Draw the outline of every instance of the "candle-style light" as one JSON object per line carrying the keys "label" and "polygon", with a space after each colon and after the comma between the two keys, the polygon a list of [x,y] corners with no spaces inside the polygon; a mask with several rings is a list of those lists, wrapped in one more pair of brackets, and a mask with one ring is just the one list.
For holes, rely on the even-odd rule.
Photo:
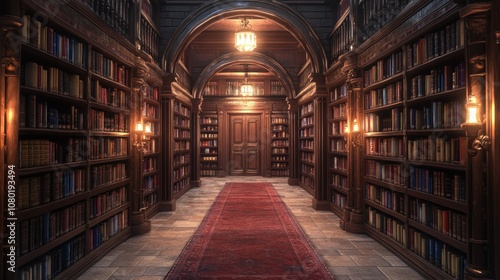
{"label": "candle-style light", "polygon": [[254,91],[252,84],[251,85],[248,81],[248,66],[246,65],[244,66],[245,74],[244,81],[241,86],[240,89],[240,94],[244,96],[249,96],[253,95],[253,91]]}

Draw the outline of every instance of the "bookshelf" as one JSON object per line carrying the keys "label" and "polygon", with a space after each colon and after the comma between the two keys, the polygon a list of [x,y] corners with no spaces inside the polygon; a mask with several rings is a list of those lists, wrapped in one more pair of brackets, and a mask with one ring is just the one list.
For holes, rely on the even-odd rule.
{"label": "bookshelf", "polygon": [[330,209],[341,217],[343,209],[346,205],[347,196],[347,192],[349,185],[349,172],[348,163],[349,159],[348,152],[349,146],[345,130],[347,126],[347,108],[348,104],[347,93],[347,85],[344,83],[335,87],[329,94],[328,117],[329,121],[328,136],[328,178]]}
{"label": "bookshelf", "polygon": [[17,264],[20,277],[31,278],[63,279],[70,277],[96,257],[120,243],[130,232],[129,220],[130,204],[130,93],[131,67],[97,46],[92,46],[55,20],[43,24],[31,16],[29,7],[23,19],[21,54],[21,77],[19,116],[19,191],[18,234],[20,242],[17,254]]}
{"label": "bookshelf", "polygon": [[142,179],[141,177],[142,203],[141,208],[146,208],[146,216],[150,217],[157,212],[158,207],[161,177],[160,168],[160,150],[159,146],[161,133],[160,132],[160,114],[159,91],[159,87],[147,84],[142,91],[142,110],[141,114],[142,122],[145,127],[150,127],[150,131],[144,140],[145,144],[142,154],[141,163],[142,161]]}
{"label": "bookshelf", "polygon": [[280,177],[288,177],[289,173],[289,137],[288,116],[287,112],[273,111],[271,115],[271,176]]}
{"label": "bookshelf", "polygon": [[200,124],[200,160],[201,164],[200,175],[206,177],[211,177],[218,176],[218,171],[219,167],[218,160],[219,149],[218,140],[218,118],[217,114],[211,114],[203,113],[201,117]]}
{"label": "bookshelf", "polygon": [[190,106],[178,100],[173,100],[173,120],[172,118],[173,125],[173,152],[172,179],[172,192],[175,198],[179,197],[190,188],[191,172],[191,111]]}
{"label": "bookshelf", "polygon": [[305,189],[310,192],[313,192],[315,188],[315,162],[314,143],[315,139],[314,137],[315,133],[314,116],[314,102],[310,101],[311,102],[306,102],[299,106],[299,128],[298,130],[299,134],[298,138],[299,144],[299,184]]}
{"label": "bookshelf", "polygon": [[103,21],[108,25],[113,28],[116,32],[127,38],[131,37],[130,36],[130,32],[133,27],[132,23],[133,11],[134,6],[133,1],[129,0],[105,1],[107,0],[86,0],[84,1],[91,10]]}
{"label": "bookshelf", "polygon": [[445,279],[463,279],[468,252],[467,237],[468,220],[467,191],[465,185],[467,174],[466,134],[459,124],[464,122],[464,104],[466,100],[465,40],[464,21],[449,17],[435,22],[435,27],[426,30],[397,45],[380,57],[363,62],[364,150],[364,203],[366,231],[376,239],[394,250],[402,251],[408,260],[434,278]]}
{"label": "bookshelf", "polygon": [[[240,96],[239,91],[244,80],[242,79],[238,79],[222,77],[217,77],[207,82],[207,83],[203,90],[203,96]],[[286,96],[285,88],[280,81],[274,80],[269,77],[264,77],[261,79],[249,79],[248,82],[253,85],[254,91],[253,96]]]}

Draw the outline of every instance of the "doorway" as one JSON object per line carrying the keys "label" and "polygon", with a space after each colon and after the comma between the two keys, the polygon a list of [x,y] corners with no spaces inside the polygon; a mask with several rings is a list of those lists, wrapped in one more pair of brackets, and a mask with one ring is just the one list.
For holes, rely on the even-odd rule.
{"label": "doorway", "polygon": [[229,133],[230,156],[229,175],[237,175],[241,176],[252,175],[252,176],[261,175],[260,164],[260,151],[261,139],[260,135],[261,131],[261,114],[229,114],[229,120],[230,124]]}

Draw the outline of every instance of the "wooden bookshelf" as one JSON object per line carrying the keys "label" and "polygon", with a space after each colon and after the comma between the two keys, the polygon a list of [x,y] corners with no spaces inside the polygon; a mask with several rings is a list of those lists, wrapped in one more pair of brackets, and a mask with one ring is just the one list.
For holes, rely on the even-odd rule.
{"label": "wooden bookshelf", "polygon": [[126,64],[97,46],[92,46],[74,32],[65,28],[57,21],[49,21],[44,25],[29,14],[23,15],[23,42],[21,46],[21,83],[19,117],[19,237],[18,258],[19,276],[29,278],[44,277],[52,279],[63,279],[73,275],[89,262],[90,255],[102,253],[119,244],[130,232],[129,218],[130,208],[130,126],[131,65]]}
{"label": "wooden bookshelf", "polygon": [[288,177],[289,173],[289,137],[288,116],[287,112],[273,111],[271,115],[271,176],[276,177]]}
{"label": "wooden bookshelf", "polygon": [[314,102],[307,102],[299,106],[299,137],[298,135],[299,143],[299,184],[308,191],[312,193],[315,188],[315,169],[316,165],[314,147],[315,136],[314,111]]}
{"label": "wooden bookshelf", "polygon": [[190,188],[191,174],[191,110],[189,105],[177,100],[173,100],[173,119],[170,121],[173,122],[173,161],[171,182],[172,192],[174,197],[178,198]]}
{"label": "wooden bookshelf", "polygon": [[434,21],[435,26],[410,38],[374,59],[362,60],[363,81],[364,131],[363,139],[365,172],[364,179],[364,203],[367,232],[394,250],[400,250],[407,259],[420,269],[435,278],[444,279],[463,279],[468,252],[467,245],[468,210],[466,203],[468,194],[465,185],[467,176],[466,133],[460,126],[465,120],[464,103],[466,99],[465,85],[466,81],[464,44],[465,40],[464,22],[456,17]]}
{"label": "wooden bookshelf", "polygon": [[[208,82],[203,90],[203,96],[207,97],[214,96],[224,96],[228,97],[233,96],[241,96],[239,92],[242,84],[244,80],[227,77],[216,77]],[[247,81],[254,86],[254,91],[253,96],[286,96],[285,88],[280,81],[274,80],[270,77],[262,77],[261,79],[255,78]]]}
{"label": "wooden bookshelf", "polygon": [[346,132],[348,119],[347,104],[348,104],[347,93],[347,87],[345,82],[333,88],[329,93],[328,118],[328,168],[327,173],[328,179],[330,208],[341,217],[343,209],[346,205],[347,193],[349,186],[349,167],[348,169],[349,159],[348,152],[349,146]]}
{"label": "wooden bookshelf", "polygon": [[217,114],[207,114],[203,113],[201,117],[200,124],[200,158],[201,166],[200,175],[206,177],[211,177],[218,176],[219,162],[219,154],[218,133],[219,131],[218,118]]}

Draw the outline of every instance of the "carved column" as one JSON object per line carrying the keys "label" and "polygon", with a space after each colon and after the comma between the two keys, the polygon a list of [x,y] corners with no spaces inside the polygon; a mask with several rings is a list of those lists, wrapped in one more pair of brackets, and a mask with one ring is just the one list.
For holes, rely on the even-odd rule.
{"label": "carved column", "polygon": [[298,153],[298,103],[296,99],[292,98],[287,98],[288,111],[289,125],[289,172],[288,185],[299,185],[298,172],[298,161],[299,163]]}
{"label": "carved column", "polygon": [[192,163],[194,160],[194,164],[191,165],[191,186],[196,187],[201,187],[200,174],[201,165],[200,160],[200,119],[201,107],[203,100],[201,96],[199,99],[193,99],[192,104],[191,117],[192,121],[191,125],[192,129]]}
{"label": "carved column", "polygon": [[164,79],[161,91],[160,103],[161,117],[162,120],[161,125],[161,131],[162,131],[160,152],[161,150],[162,164],[161,169],[162,173],[161,192],[160,207],[160,211],[174,211],[176,207],[176,202],[173,195],[172,182],[172,172],[174,151],[173,130],[172,125],[174,106],[174,98],[172,90],[172,83],[176,81],[177,76],[174,74],[169,74]]}
{"label": "carved column", "polygon": [[[467,177],[469,209],[468,221],[469,225],[468,243],[469,247],[468,265],[465,270],[465,279],[480,279],[491,278],[491,271],[488,262],[491,251],[488,239],[488,204],[487,200],[488,188],[486,181],[486,151],[489,146],[489,137],[482,134],[486,132],[483,124],[470,124],[466,123],[462,125],[466,131],[468,140],[468,172]],[[486,65],[487,31],[488,17],[491,3],[470,4],[460,11],[460,16],[465,20],[468,40],[466,45],[467,67],[467,94],[475,96],[482,109],[486,107]]]}
{"label": "carved column", "polygon": [[313,208],[317,210],[329,210],[328,190],[328,186],[326,174],[327,166],[327,151],[326,147],[327,139],[327,92],[325,84],[325,76],[321,74],[315,74],[311,76],[316,86],[316,91],[314,97],[314,107],[315,111],[314,116],[314,123],[315,127],[314,132],[314,153],[315,161],[314,188]]}
{"label": "carved column", "polygon": [[144,60],[137,56],[134,74],[132,78],[132,90],[133,90],[131,98],[131,114],[130,118],[131,126],[131,134],[134,148],[131,154],[131,166],[130,170],[132,202],[132,206],[131,225],[133,234],[137,235],[151,231],[151,223],[147,219],[144,207],[143,209],[144,199],[142,185],[142,163],[143,159],[142,132],[136,130],[136,125],[138,122],[142,122],[142,99],[144,88],[146,85],[145,76],[147,75],[148,69]]}
{"label": "carved column", "polygon": [[[18,141],[19,123],[20,75],[20,57],[21,37],[19,29],[23,23],[19,15],[19,1],[3,1],[0,5],[0,56],[2,64],[0,68],[0,144],[3,153],[0,157],[0,178],[1,184],[0,199],[2,208],[0,214],[3,236],[7,236],[4,230],[7,230],[6,223],[12,222],[7,220],[4,209],[7,209],[6,199],[8,171],[13,171],[15,175],[14,178],[18,178]],[[0,258],[1,279],[16,279],[16,274],[7,269],[9,268],[17,268],[15,264],[9,263],[10,259],[6,254],[11,254],[10,247],[6,242],[6,238],[2,238],[0,245],[2,245],[2,255]],[[14,179],[15,184],[19,181]]]}

